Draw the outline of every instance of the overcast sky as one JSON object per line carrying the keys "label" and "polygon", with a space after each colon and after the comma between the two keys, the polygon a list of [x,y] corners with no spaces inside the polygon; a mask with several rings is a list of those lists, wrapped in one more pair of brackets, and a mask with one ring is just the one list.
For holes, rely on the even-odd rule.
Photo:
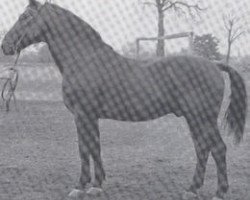
{"label": "overcast sky", "polygon": [[[145,7],[139,2],[142,0],[57,0],[52,0],[52,2],[70,10],[92,25],[101,35],[105,41],[117,50],[121,51],[122,47],[129,42],[134,42],[137,37],[148,36],[156,36],[157,30],[157,14],[154,7]],[[167,13],[166,15],[165,26],[166,34],[171,34],[175,33],[193,31],[197,34],[211,33],[220,39],[221,52],[225,54],[226,40],[226,33],[223,25],[222,14],[234,13],[238,17],[242,18],[241,24],[245,27],[250,27],[250,0],[238,0],[237,2],[234,0],[200,0],[200,5],[207,8],[206,13],[201,14],[201,18],[197,18],[196,22],[190,19],[186,19],[185,17],[177,17],[177,15],[173,13]],[[0,0],[0,30],[8,30],[20,14],[24,11],[25,7],[28,3],[28,0]],[[234,55],[241,55],[250,54],[250,31],[249,33],[241,37],[235,44],[233,51]],[[167,49],[170,51],[179,47],[184,47],[187,43],[187,39],[180,39],[173,42],[167,42]],[[198,1],[193,0],[189,0],[190,3]]]}

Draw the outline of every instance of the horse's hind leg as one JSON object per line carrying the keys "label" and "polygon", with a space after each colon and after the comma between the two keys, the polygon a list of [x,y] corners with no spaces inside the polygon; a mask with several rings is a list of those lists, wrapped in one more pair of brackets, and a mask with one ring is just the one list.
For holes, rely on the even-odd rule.
{"label": "horse's hind leg", "polygon": [[228,188],[227,172],[226,165],[226,146],[221,137],[218,127],[216,118],[209,118],[201,120],[198,118],[194,118],[191,120],[187,120],[190,127],[191,133],[195,148],[197,159],[196,169],[193,178],[193,182],[188,190],[194,193],[203,185],[206,167],[207,162],[210,150],[215,161],[217,169],[218,183],[218,188],[216,193],[216,197],[221,200],[226,192],[227,192]]}
{"label": "horse's hind leg", "polygon": [[227,172],[226,159],[226,146],[221,137],[217,126],[216,128],[214,134],[212,137],[213,145],[211,149],[211,152],[216,164],[217,169],[218,185],[217,191],[216,194],[217,199],[223,199],[223,198],[227,191],[229,187],[228,184]]}
{"label": "horse's hind leg", "polygon": [[197,160],[195,171],[192,182],[191,186],[189,187],[188,192],[193,192],[191,193],[197,194],[197,190],[201,188],[204,183],[204,182],[206,167],[210,151],[210,145],[207,138],[208,138],[209,132],[211,130],[211,126],[209,123],[200,121],[200,119],[195,117],[191,119],[193,120],[188,120],[188,124],[190,128],[191,134],[194,144]]}
{"label": "horse's hind leg", "polygon": [[207,161],[209,156],[210,150],[211,149],[202,147],[198,144],[197,145],[196,143],[195,148],[197,159],[197,161],[195,171],[193,178],[192,183],[188,190],[196,194],[198,189],[199,189],[203,186],[204,182],[206,167]]}

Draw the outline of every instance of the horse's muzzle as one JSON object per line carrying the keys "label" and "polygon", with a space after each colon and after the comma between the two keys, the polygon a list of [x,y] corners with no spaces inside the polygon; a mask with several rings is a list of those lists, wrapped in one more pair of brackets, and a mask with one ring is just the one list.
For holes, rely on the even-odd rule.
{"label": "horse's muzzle", "polygon": [[16,52],[14,47],[8,43],[7,42],[3,42],[1,46],[2,49],[4,54],[7,55],[14,55]]}

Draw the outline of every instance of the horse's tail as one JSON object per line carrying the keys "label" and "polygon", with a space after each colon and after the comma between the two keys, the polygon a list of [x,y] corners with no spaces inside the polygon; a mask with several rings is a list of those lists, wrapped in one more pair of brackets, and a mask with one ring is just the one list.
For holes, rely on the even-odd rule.
{"label": "horse's tail", "polygon": [[236,144],[240,143],[243,137],[246,119],[247,109],[247,96],[246,87],[243,79],[238,72],[231,67],[225,64],[221,63],[217,63],[217,66],[219,66],[220,70],[227,72],[229,76],[231,83],[231,88],[230,103],[227,109],[225,116],[226,122],[230,130],[230,133],[233,133],[234,135],[235,140]]}

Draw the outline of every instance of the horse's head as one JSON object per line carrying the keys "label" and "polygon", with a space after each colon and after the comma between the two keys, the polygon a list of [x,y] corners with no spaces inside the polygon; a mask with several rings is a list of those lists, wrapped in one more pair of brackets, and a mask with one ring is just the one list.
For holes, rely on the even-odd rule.
{"label": "horse's head", "polygon": [[43,41],[42,33],[43,28],[45,25],[42,15],[43,15],[44,5],[35,0],[29,0],[29,4],[26,8],[26,9],[20,16],[17,21],[14,25],[8,32],[5,36],[3,40],[2,45],[3,53],[7,55],[13,55],[18,52],[30,45],[36,43]]}

